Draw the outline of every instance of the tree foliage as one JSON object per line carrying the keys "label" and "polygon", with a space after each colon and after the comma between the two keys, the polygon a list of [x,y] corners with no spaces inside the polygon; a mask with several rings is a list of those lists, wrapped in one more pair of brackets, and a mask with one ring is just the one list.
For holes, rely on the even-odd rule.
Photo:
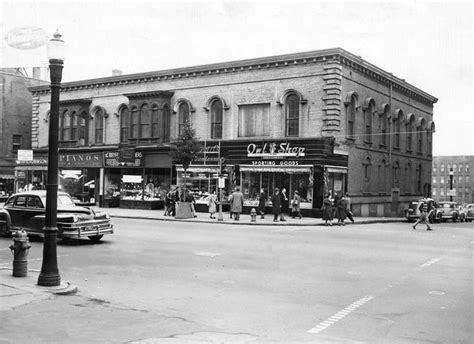
{"label": "tree foliage", "polygon": [[178,163],[182,164],[184,171],[186,172],[190,165],[197,157],[202,148],[201,143],[197,139],[195,135],[195,130],[192,125],[188,120],[183,126],[182,130],[176,143],[175,142],[176,148],[172,154],[174,160]]}

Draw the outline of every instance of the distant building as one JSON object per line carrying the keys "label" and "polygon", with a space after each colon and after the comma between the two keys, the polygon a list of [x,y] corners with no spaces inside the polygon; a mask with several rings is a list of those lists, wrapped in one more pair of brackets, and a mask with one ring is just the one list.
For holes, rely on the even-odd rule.
{"label": "distant building", "polygon": [[[432,197],[436,200],[441,201],[450,200],[450,195],[452,195],[452,200],[461,204],[464,203],[474,203],[474,177],[473,173],[474,163],[474,156],[433,156],[432,173]],[[452,174],[452,192],[451,189],[451,172]]]}
{"label": "distant building", "polygon": [[4,191],[9,193],[14,191],[14,182],[15,178],[14,173],[18,149],[31,149],[32,110],[32,96],[27,87],[42,85],[46,83],[35,78],[39,77],[39,68],[34,70],[32,79],[26,75],[25,69],[21,68],[7,68],[5,69],[0,69],[0,192]]}
{"label": "distant building", "polygon": [[[342,49],[338,48],[128,75],[117,73],[110,77],[70,82],[62,84],[60,108],[60,143],[59,166],[63,189],[78,197],[84,192],[104,206],[137,207],[148,207],[163,197],[163,191],[183,182],[183,168],[172,161],[170,153],[185,121],[191,121],[198,137],[206,147],[199,159],[189,168],[186,179],[199,202],[217,188],[218,156],[225,158],[226,175],[225,194],[230,193],[234,186],[240,186],[245,198],[246,212],[257,205],[260,188],[271,194],[275,188],[286,188],[290,198],[297,189],[302,199],[301,209],[308,215],[318,216],[324,193],[340,194],[350,192],[354,214],[364,216],[400,216],[410,201],[431,193],[432,134],[435,130],[433,109],[436,98],[399,78]],[[33,87],[33,124],[32,141],[36,162],[35,167],[17,165],[18,172],[25,168],[33,168],[40,178],[46,171],[48,118],[50,91],[48,87]]]}

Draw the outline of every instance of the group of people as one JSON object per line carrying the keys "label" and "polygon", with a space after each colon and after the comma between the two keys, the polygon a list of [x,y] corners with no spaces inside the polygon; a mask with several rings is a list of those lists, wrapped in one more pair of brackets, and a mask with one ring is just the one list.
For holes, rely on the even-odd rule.
{"label": "group of people", "polygon": [[[270,199],[272,203],[272,212],[274,217],[273,220],[275,222],[282,221],[286,221],[285,214],[287,214],[293,218],[297,218],[302,219],[300,204],[301,204],[301,197],[298,190],[295,190],[293,196],[290,200],[287,194],[286,188],[278,189],[280,188],[275,188],[273,193]],[[258,212],[263,220],[265,213],[266,204],[268,197],[263,188],[260,190]]]}
{"label": "group of people", "polygon": [[165,197],[165,207],[164,216],[176,216],[176,210],[177,204],[181,201],[190,203],[191,210],[193,217],[197,217],[194,205],[195,204],[195,200],[193,195],[188,189],[184,188],[181,189],[174,186],[172,186],[170,190]]}
{"label": "group of people", "polygon": [[351,222],[354,222],[353,215],[350,208],[351,204],[351,200],[348,193],[340,197],[337,193],[333,198],[331,193],[327,193],[323,199],[322,212],[323,212],[322,217],[326,225],[333,226],[333,219],[336,218],[338,224],[344,226],[345,224],[344,220],[348,217]]}

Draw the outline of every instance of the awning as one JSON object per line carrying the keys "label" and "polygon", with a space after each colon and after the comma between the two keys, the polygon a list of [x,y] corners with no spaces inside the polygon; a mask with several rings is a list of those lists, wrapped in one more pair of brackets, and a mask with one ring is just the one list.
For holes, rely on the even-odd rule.
{"label": "awning", "polygon": [[[194,166],[190,166],[187,170],[188,173],[215,173],[219,173],[219,167],[216,165],[208,165],[210,166],[202,165],[196,165]],[[179,172],[184,172],[184,168],[180,165],[176,165],[176,171]]]}
{"label": "awning", "polygon": [[283,165],[269,165],[271,166],[264,165],[260,166],[248,165],[240,165],[240,172],[259,172],[282,173],[290,174],[303,173],[310,173],[311,171],[312,165],[285,166]]}
{"label": "awning", "polygon": [[0,174],[0,179],[15,179],[15,176],[11,174]]}

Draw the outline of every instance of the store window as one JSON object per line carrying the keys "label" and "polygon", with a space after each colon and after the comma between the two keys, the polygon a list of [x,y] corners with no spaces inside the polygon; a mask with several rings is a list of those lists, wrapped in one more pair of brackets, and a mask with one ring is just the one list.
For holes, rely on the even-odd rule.
{"label": "store window", "polygon": [[[217,179],[219,170],[217,166],[212,166],[201,165],[197,166],[193,166],[189,167],[185,174],[182,166],[176,166],[177,176],[177,183],[179,187],[186,185],[186,188],[192,192],[197,203],[203,203],[210,194],[214,192],[218,192],[218,179]],[[229,178],[226,178],[224,192],[225,200],[228,195],[227,189],[229,186]]]}
{"label": "store window", "polygon": [[98,169],[90,168],[78,168],[76,169],[60,169],[59,178],[59,189],[64,192],[68,193],[76,203],[95,204],[95,181],[98,177],[96,174]]}
{"label": "store window", "polygon": [[295,94],[290,94],[286,97],[285,106],[286,130],[286,136],[299,136],[299,128],[300,106],[300,97]]}
{"label": "store window", "polygon": [[238,116],[238,136],[243,137],[270,136],[270,104],[252,104],[250,105],[239,105]]}

